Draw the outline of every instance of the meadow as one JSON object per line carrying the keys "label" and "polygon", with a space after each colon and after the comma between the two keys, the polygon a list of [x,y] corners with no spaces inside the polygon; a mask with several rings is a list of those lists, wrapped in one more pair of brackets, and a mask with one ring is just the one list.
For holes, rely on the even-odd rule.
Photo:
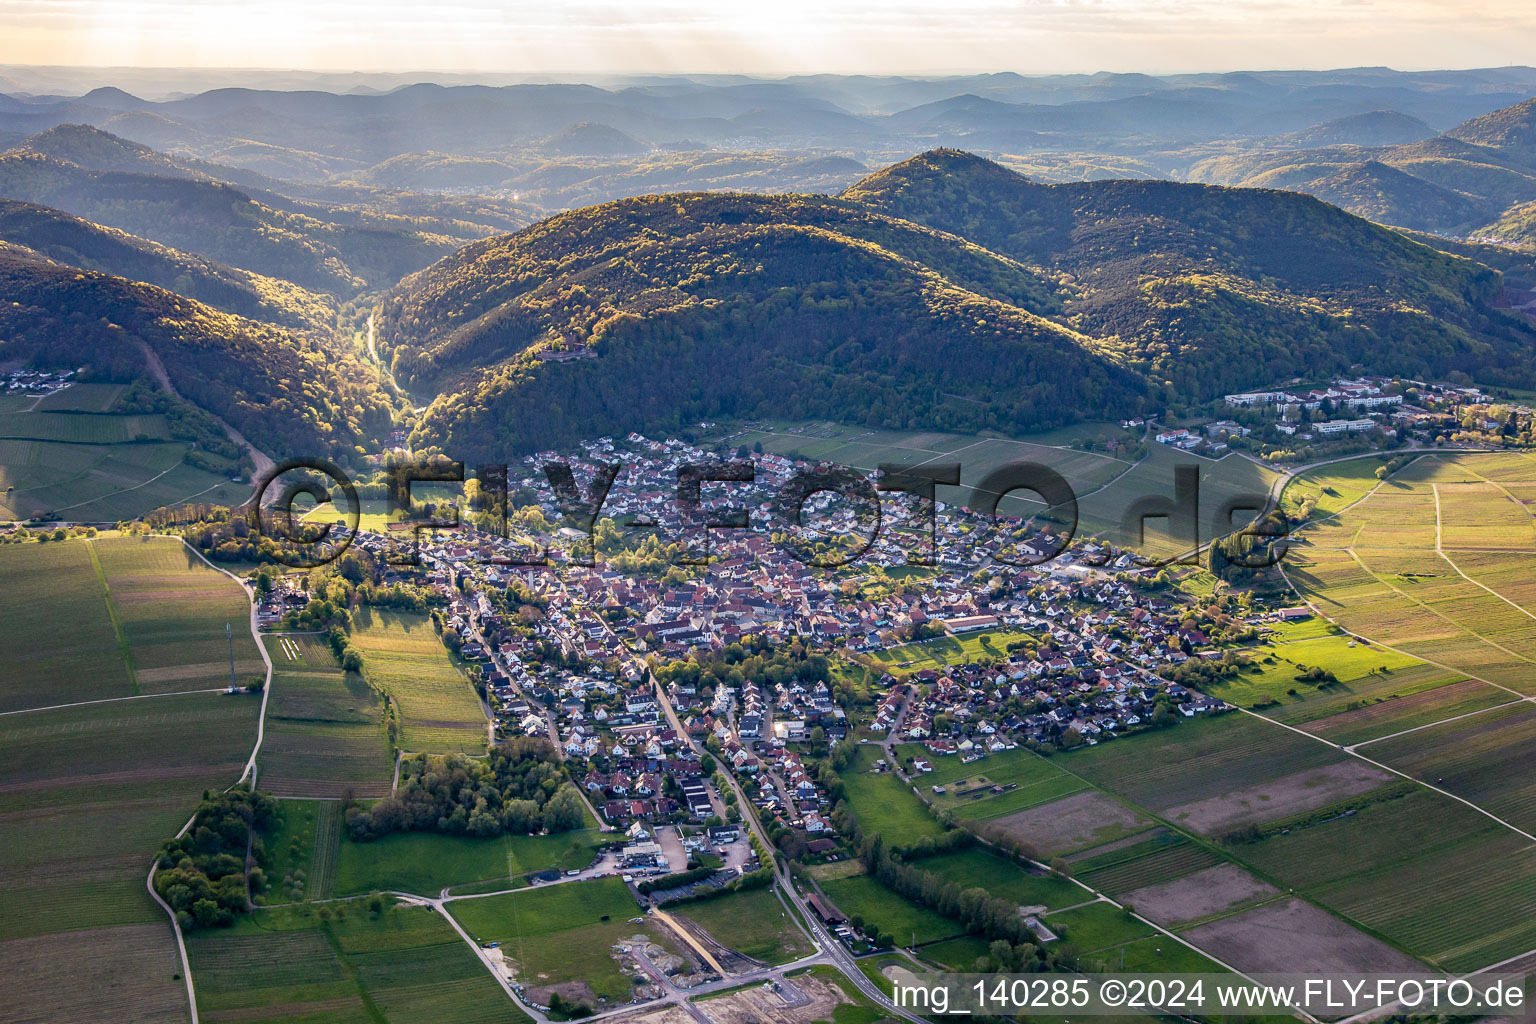
{"label": "meadow", "polygon": [[[1291,724],[1329,716],[1351,703],[1392,695],[1402,696],[1456,681],[1459,677],[1439,667],[1426,664],[1416,658],[1345,635],[1323,635],[1308,639],[1268,643],[1240,650],[1250,663],[1236,676],[1205,687],[1204,692],[1237,705],[1257,709],[1266,716]],[[1315,666],[1331,672],[1337,681],[1320,682],[1297,679]]]}
{"label": "meadow", "polygon": [[361,799],[383,797],[390,789],[394,762],[385,733],[380,696],[356,673],[343,672],[326,640],[315,635],[270,635],[262,638],[274,663],[274,678],[267,711],[266,732],[259,761],[261,787],[275,795],[338,798],[350,790]]}
{"label": "meadow", "polygon": [[876,774],[868,769],[880,755],[880,748],[870,745],[857,747],[855,759],[840,775],[849,807],[857,817],[861,828],[868,834],[880,834],[896,845],[906,846],[923,837],[936,837],[944,834],[945,828],[932,817],[918,797],[890,771]]}
{"label": "meadow", "polygon": [[785,910],[772,887],[750,890],[687,905],[673,911],[674,916],[690,920],[702,926],[717,942],[765,964],[779,964],[789,962],[814,952],[814,948]]}
{"label": "meadow", "polygon": [[1092,898],[1084,889],[1069,880],[1050,874],[1036,874],[983,846],[977,845],[960,850],[921,859],[913,862],[918,869],[933,873],[964,888],[982,887],[995,896],[1015,901],[1020,905],[1058,909]]}
{"label": "meadow", "polygon": [[820,887],[836,907],[849,917],[860,916],[866,925],[894,938],[899,946],[935,942],[964,934],[965,928],[959,923],[929,909],[908,901],[866,874],[824,881]]}
{"label": "meadow", "polygon": [[[1050,802],[1087,788],[1087,784],[1064,771],[1050,760],[1022,748],[997,752],[963,765],[959,757],[951,755],[939,757],[922,752],[917,745],[897,746],[898,757],[911,752],[926,759],[936,770],[913,776],[923,798],[937,808],[950,811],[963,820],[984,821]],[[993,792],[993,786],[1015,787],[1001,793]],[[946,789],[942,794],[932,792],[935,785]]]}
{"label": "meadow", "polygon": [[355,613],[352,642],[365,656],[364,672],[369,682],[390,696],[399,708],[401,724],[400,748],[413,753],[484,752],[488,738],[487,716],[469,680],[456,665],[426,616],[364,608]]}
{"label": "meadow", "polygon": [[881,668],[891,670],[894,675],[902,676],[927,668],[943,668],[951,665],[968,664],[985,655],[1001,658],[1006,656],[1007,645],[1021,639],[1036,639],[1031,633],[1020,630],[988,630],[958,636],[946,635],[871,652],[868,656],[878,662]]}
{"label": "meadow", "polygon": [[146,693],[182,692],[230,685],[232,645],[235,683],[241,685],[265,679],[265,667],[250,631],[250,600],[242,586],[205,563],[177,538],[121,536],[102,538],[86,542],[122,630],[139,688]]}
{"label": "meadow", "polygon": [[[7,582],[0,590],[0,632],[7,641],[6,670],[0,678],[0,712],[133,695],[136,691],[133,676],[119,644],[104,590],[92,565],[90,550],[84,541],[35,543],[0,546],[0,578]],[[46,601],[36,599],[39,594],[48,594]]]}
{"label": "meadow", "polygon": [[588,867],[605,837],[595,829],[541,836],[504,836],[483,838],[418,832],[396,833],[363,844],[343,838],[336,858],[333,889],[338,896],[388,889],[432,896],[445,887],[504,879],[510,885],[515,877],[550,868],[563,870]]}
{"label": "meadow", "polygon": [[427,908],[394,905],[374,914],[362,900],[324,906],[258,910],[238,921],[232,928],[191,932],[186,939],[200,1013],[207,1020],[269,1021],[290,1020],[406,1024],[426,1020],[451,1020],[477,1024],[526,1024],[528,1018],[503,991],[474,953],[442,918]]}
{"label": "meadow", "polygon": [[1100,901],[1045,915],[1040,920],[1083,954],[1098,952],[1103,959],[1108,959],[1104,954],[1120,946],[1154,934],[1155,929],[1136,919],[1126,912],[1105,901]]}
{"label": "meadow", "polygon": [[500,941],[503,954],[518,964],[518,981],[534,990],[557,986],[585,987],[599,1005],[627,1000],[633,984],[612,953],[614,943],[640,933],[672,949],[676,943],[659,923],[643,920],[639,906],[622,881],[610,877],[527,889],[511,894],[458,900],[450,905],[450,911],[477,941]]}

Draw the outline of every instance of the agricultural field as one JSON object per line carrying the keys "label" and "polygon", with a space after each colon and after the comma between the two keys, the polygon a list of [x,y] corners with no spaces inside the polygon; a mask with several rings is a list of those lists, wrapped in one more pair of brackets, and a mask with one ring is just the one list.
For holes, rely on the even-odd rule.
{"label": "agricultural field", "polygon": [[[0,680],[0,712],[135,695],[134,677],[120,647],[103,587],[93,567],[89,548],[83,540],[29,544],[11,544],[0,547],[0,578],[7,582],[0,590],[0,631],[7,641],[6,670]],[[48,594],[47,601],[36,600],[38,594]]]}
{"label": "agricultural field", "polygon": [[250,631],[250,600],[243,587],[209,565],[177,538],[121,536],[86,542],[113,608],[139,688],[146,693],[180,692],[230,685],[232,644],[235,682],[240,686],[265,679],[265,667]]}
{"label": "agricultural field", "polygon": [[[1130,467],[1132,463],[1105,453],[1074,450],[1070,442],[1079,437],[1096,437],[1123,442],[1136,440],[1111,424],[1080,424],[1071,429],[1013,439],[985,436],[874,430],[823,423],[776,424],[768,429],[746,433],[730,443],[751,446],[760,442],[766,452],[830,461],[872,473],[883,462],[910,466],[925,463],[960,463],[961,471],[960,493],[968,493],[999,467],[1014,462],[1034,462],[1049,466],[1066,479],[1079,498],[1101,487]],[[1045,511],[1039,498],[1021,490],[1006,498],[1000,508],[1005,514],[1028,515]]]}
{"label": "agricultural field", "polygon": [[1189,930],[1186,937],[1222,960],[1245,972],[1421,973],[1424,968],[1411,957],[1379,939],[1358,930],[1309,903],[1293,898],[1265,903],[1241,913],[1223,917]]}
{"label": "agricultural field", "polygon": [[1221,859],[1205,847],[1167,829],[1159,827],[1119,841],[1082,851],[1068,858],[1074,874],[1089,886],[1119,898],[1132,891],[1173,882],[1222,863]]}
{"label": "agricultural field", "polygon": [[1536,832],[1536,723],[1536,707],[1525,701],[1372,744],[1364,750],[1367,756],[1474,803],[1527,832]]}
{"label": "agricultural field", "polygon": [[266,730],[260,757],[260,787],[274,795],[339,798],[349,790],[361,798],[376,798],[389,794],[394,762],[385,733],[381,698],[358,674],[342,671],[327,641],[318,635],[268,635],[262,638],[274,665],[273,685],[268,704]]}
{"label": "agricultural field", "polygon": [[364,673],[371,684],[386,693],[399,709],[401,728],[399,747],[412,753],[485,752],[488,736],[487,715],[469,680],[455,664],[427,616],[363,608],[354,615],[352,642],[365,657]]}
{"label": "agricultural field", "polygon": [[789,962],[814,952],[814,948],[785,910],[772,887],[751,890],[686,905],[672,911],[673,916],[689,920],[700,926],[722,945],[766,964],[779,964]]}
{"label": "agricultural field", "polygon": [[1449,797],[1414,788],[1395,798],[1363,803],[1353,815],[1338,817],[1232,848],[1235,856],[1285,885],[1348,917],[1433,964],[1448,970],[1471,970],[1536,947],[1536,845]]}
{"label": "agricultural field", "polygon": [[1313,519],[1334,515],[1363,498],[1381,483],[1375,472],[1388,461],[1380,456],[1371,455],[1323,466],[1299,474],[1287,483],[1281,497],[1281,508],[1288,513],[1294,513],[1308,496],[1315,499]]}
{"label": "agricultural field", "polygon": [[[1147,457],[1107,487],[1089,494],[1079,491],[1080,536],[1096,536],[1108,542],[1156,558],[1174,557],[1194,547],[1186,535],[1173,535],[1168,518],[1148,518],[1140,523],[1126,523],[1130,512],[1147,499],[1167,498],[1170,506],[1175,495],[1175,469],[1183,465],[1196,468],[1199,484],[1197,527],[1199,544],[1207,542],[1216,511],[1225,507],[1256,510],[1264,506],[1277,473],[1232,453],[1216,461],[1153,443]],[[1253,517],[1234,514],[1233,529]]]}
{"label": "agricultural field", "polygon": [[111,523],[132,518],[159,507],[193,499],[235,504],[249,497],[249,488],[231,482],[227,475],[200,469],[186,462],[188,443],[172,438],[163,415],[106,414],[123,390],[121,385],[80,384],[34,402],[0,404],[0,519],[22,519],[38,516],[81,522]]}
{"label": "agricultural field", "polygon": [[1464,454],[1421,457],[1391,477],[1381,488],[1329,520],[1307,526],[1299,533],[1303,540],[1283,565],[1288,578],[1314,606],[1346,629],[1463,676],[1529,694],[1536,665],[1536,591],[1529,569],[1536,564],[1536,530],[1527,503],[1536,493],[1536,461],[1520,454]]}
{"label": "agricultural field", "polygon": [[342,896],[381,890],[393,890],[434,896],[445,887],[505,880],[511,888],[513,878],[549,868],[564,870],[589,867],[606,837],[595,828],[543,836],[504,836],[483,838],[415,832],[396,833],[363,844],[343,838],[336,855],[333,892]]}
{"label": "agricultural field", "polygon": [[45,932],[164,920],[144,890],[144,875],[159,842],[175,833],[190,815],[204,789],[234,783],[253,744],[260,698],[252,695],[195,694],[141,699],[0,717],[0,844],[8,853],[0,872],[0,898],[9,910],[0,924],[0,939]]}
{"label": "agricultural field", "polygon": [[172,981],[176,948],[165,916],[149,897],[144,880],[156,849],[186,822],[204,789],[224,787],[236,781],[254,740],[260,697],[199,694],[113,702],[0,717],[0,842],[7,855],[0,867],[0,946],[11,963],[36,963],[36,970],[8,990],[8,1009],[24,1020],[185,1019],[185,989]]}
{"label": "agricultural field", "polygon": [[964,888],[981,887],[998,897],[1014,901],[1022,906],[1058,909],[1092,898],[1086,890],[1070,881],[1050,874],[1038,874],[979,844],[964,849],[921,859],[913,863],[920,869],[937,875]]}
{"label": "agricultural field", "polygon": [[1240,791],[1245,791],[1342,761],[1348,755],[1328,745],[1252,717],[1230,713],[1219,717],[1182,720],[1172,728],[1135,735],[1058,757],[1063,768],[1156,813]]}
{"label": "agricultural field", "polygon": [[893,772],[873,773],[868,769],[881,754],[879,746],[865,745],[857,748],[855,760],[840,775],[845,791],[845,799],[866,833],[899,838],[899,845],[907,845],[923,837],[936,838],[944,833],[944,827],[932,817],[922,802]]}
{"label": "agricultural field", "polygon": [[629,889],[615,877],[525,889],[511,894],[457,900],[449,906],[452,913],[476,941],[498,941],[507,960],[516,965],[517,979],[528,988],[533,1000],[548,1003],[548,994],[558,990],[565,996],[598,1007],[627,1000],[632,987],[630,974],[624,971],[612,948],[618,942],[640,934],[671,950],[675,941],[659,922],[645,920]]}
{"label": "agricultural field", "polygon": [[1153,822],[1138,810],[1096,790],[1085,789],[1072,795],[996,819],[989,824],[1006,839],[1027,844],[1039,857],[1052,858],[1116,840],[1143,830]]}
{"label": "agricultural field", "polygon": [[1517,696],[1478,680],[1463,680],[1408,694],[1384,696],[1306,724],[1307,731],[1344,745],[1371,743],[1394,734],[1423,727],[1519,701]]}
{"label": "agricultural field", "polygon": [[965,928],[960,924],[929,909],[908,901],[866,874],[826,881],[820,884],[823,891],[836,907],[849,917],[860,917],[866,925],[894,938],[899,945],[906,946],[914,942],[920,945],[964,934]]}
{"label": "agricultural field", "polygon": [[63,1024],[94,1024],[99,1021],[128,1019],[145,1024],[184,1024],[189,1018],[186,986],[180,978],[181,963],[168,924],[162,919],[159,923],[119,926],[0,941],[0,956],[6,965],[7,985],[4,1018],[9,1021],[45,1021]]}
{"label": "agricultural field", "polygon": [[406,1023],[427,1020],[451,1020],[482,1024],[525,1024],[528,1020],[452,927],[428,908],[386,905],[379,913],[370,910],[367,901],[357,900],[316,907],[257,910],[227,929],[193,931],[186,940],[201,1018],[208,1020],[270,1021],[311,1020]]}
{"label": "agricultural field", "polygon": [[1204,919],[1227,915],[1235,911],[1271,899],[1280,892],[1274,887],[1232,863],[1220,863],[1179,878],[1132,890],[1126,894],[1124,902],[1139,914],[1166,927],[1183,926]]}
{"label": "agricultural field", "polygon": [[[1369,700],[1388,693],[1401,696],[1441,685],[1458,678],[1452,673],[1414,658],[1343,635],[1327,635],[1308,639],[1266,644],[1243,650],[1250,664],[1237,676],[1206,687],[1205,692],[1239,706],[1255,708],[1268,717],[1292,724],[1330,715],[1352,702]],[[1328,670],[1338,679],[1334,682],[1309,681],[1296,678],[1316,666]]]}

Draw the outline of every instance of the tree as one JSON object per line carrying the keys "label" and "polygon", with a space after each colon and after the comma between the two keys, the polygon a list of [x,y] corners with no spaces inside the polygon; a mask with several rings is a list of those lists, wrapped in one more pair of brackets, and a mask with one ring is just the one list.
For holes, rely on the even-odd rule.
{"label": "tree", "polygon": [[585,807],[578,792],[571,783],[562,784],[544,807],[544,822],[547,829],[552,832],[575,830],[581,828],[585,821]]}

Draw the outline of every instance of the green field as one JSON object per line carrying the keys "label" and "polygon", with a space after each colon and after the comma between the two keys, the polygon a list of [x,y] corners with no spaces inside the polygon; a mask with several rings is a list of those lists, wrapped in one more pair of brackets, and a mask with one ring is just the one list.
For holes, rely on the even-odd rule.
{"label": "green field", "polygon": [[1069,880],[1047,874],[1037,875],[982,846],[976,845],[957,851],[920,859],[912,863],[921,870],[936,874],[965,888],[982,887],[995,896],[1016,902],[1022,906],[1041,906],[1051,909],[1069,906],[1091,898],[1091,894]]}
{"label": "green field", "polygon": [[1331,516],[1362,498],[1379,484],[1375,471],[1387,461],[1382,457],[1372,455],[1320,467],[1300,474],[1287,483],[1281,498],[1281,508],[1288,513],[1294,513],[1308,496],[1316,499],[1313,519]]}
{"label": "green field", "polygon": [[[1241,706],[1256,707],[1267,716],[1293,724],[1331,715],[1352,702],[1374,699],[1391,694],[1402,696],[1459,679],[1456,674],[1412,657],[1343,635],[1326,635],[1313,638],[1265,644],[1243,650],[1251,664],[1237,676],[1204,688],[1208,694]],[[1305,667],[1323,667],[1335,675],[1337,682],[1320,683],[1296,679]]]}
{"label": "green field", "polygon": [[[919,773],[914,778],[923,797],[939,809],[950,810],[960,819],[984,821],[1050,802],[1087,788],[1087,784],[1064,771],[1050,760],[1023,748],[1001,751],[966,764],[953,754],[940,757],[926,753],[918,744],[897,745],[898,756],[905,758],[908,754],[925,758],[934,769],[932,773]],[[993,792],[993,786],[1016,787],[1001,793]],[[947,790],[943,794],[933,793],[934,785]]]}
{"label": "green field", "polygon": [[838,909],[851,918],[857,915],[869,926],[893,937],[899,946],[935,942],[962,934],[966,931],[962,925],[934,911],[910,902],[888,889],[871,876],[861,875],[823,881],[821,888]]}
{"label": "green field", "polygon": [[1083,954],[1098,952],[1100,958],[1107,960],[1104,954],[1112,949],[1156,933],[1154,929],[1107,902],[1101,901],[1045,915],[1041,921]]}
{"label": "green field", "polygon": [[546,986],[585,985],[598,1006],[628,999],[632,980],[611,952],[614,943],[635,935],[644,935],[671,949],[676,945],[659,923],[641,920],[641,911],[628,889],[617,877],[525,889],[513,894],[459,900],[451,904],[451,912],[477,941],[498,940],[505,955],[518,964],[518,981],[528,986],[537,1001],[537,991]]}
{"label": "green field", "polygon": [[364,672],[370,683],[389,695],[400,709],[402,749],[414,753],[485,752],[488,736],[486,714],[468,678],[460,671],[425,615],[400,613],[364,608],[355,613],[352,642],[365,656]]}
{"label": "green field", "polygon": [[514,1004],[451,926],[428,908],[393,906],[376,915],[361,900],[315,908],[259,910],[226,929],[191,932],[186,939],[201,1017],[210,1021],[322,1021],[401,1024],[430,1020],[450,1020],[481,1024],[525,1024],[530,1019]]}
{"label": "green field", "polygon": [[263,641],[275,666],[273,684],[268,704],[266,733],[260,758],[260,786],[275,795],[338,798],[350,790],[358,797],[375,798],[389,794],[394,763],[385,733],[380,697],[358,674],[343,672],[325,639],[310,635],[264,636]]}
{"label": "green field", "polygon": [[858,747],[854,761],[840,776],[843,781],[846,801],[866,833],[884,835],[895,845],[906,846],[925,836],[935,838],[946,831],[930,814],[915,794],[891,772],[871,773],[868,769],[880,755],[880,747],[867,745]]}
{"label": "green field", "polygon": [[758,961],[768,964],[786,963],[813,952],[814,948],[786,912],[772,888],[760,888],[687,905],[672,912],[677,917],[686,918],[698,924],[720,943]]}
{"label": "green field", "polygon": [[8,641],[6,670],[0,678],[0,712],[134,695],[134,679],[117,639],[103,587],[94,570],[88,546],[83,540],[34,544],[13,544],[0,547],[0,577],[6,581],[0,592],[0,633]]}
{"label": "green field", "polygon": [[126,643],[138,686],[145,693],[180,692],[230,685],[232,645],[235,681],[241,685],[265,679],[265,667],[250,631],[250,600],[242,586],[208,565],[178,538],[121,536],[87,541]]}
{"label": "green field", "polygon": [[1008,644],[1020,639],[1033,639],[1033,635],[1025,631],[1003,630],[988,630],[959,636],[947,635],[872,652],[868,655],[898,675],[927,668],[943,668],[951,665],[968,664],[985,654],[1004,658]]}
{"label": "green field", "polygon": [[342,840],[335,868],[334,890],[339,896],[387,889],[435,896],[443,887],[510,878],[553,867],[563,870],[588,867],[603,836],[595,829],[543,836],[506,836],[483,838],[417,832],[397,833],[366,843]]}

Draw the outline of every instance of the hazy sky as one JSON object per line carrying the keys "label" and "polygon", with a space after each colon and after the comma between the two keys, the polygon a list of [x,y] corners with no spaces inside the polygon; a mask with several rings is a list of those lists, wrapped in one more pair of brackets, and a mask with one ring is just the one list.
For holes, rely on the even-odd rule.
{"label": "hazy sky", "polygon": [[254,3],[243,0],[0,0],[0,63],[536,72],[922,72],[1010,70],[1026,73],[1109,70],[1169,71],[1388,65],[1403,69],[1490,66],[1536,62],[1536,0],[1487,0],[1474,4],[1452,0],[1026,0],[1014,3],[930,0],[764,0],[682,3],[659,0],[532,2],[360,0]]}

